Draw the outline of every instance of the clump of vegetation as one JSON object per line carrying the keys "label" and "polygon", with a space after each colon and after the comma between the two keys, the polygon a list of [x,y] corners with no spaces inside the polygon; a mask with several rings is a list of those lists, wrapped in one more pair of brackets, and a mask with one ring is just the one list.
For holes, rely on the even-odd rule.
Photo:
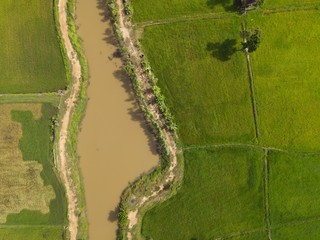
{"label": "clump of vegetation", "polygon": [[253,30],[245,30],[241,32],[242,35],[245,40],[244,40],[242,44],[243,46],[243,50],[247,50],[248,52],[252,52],[256,51],[260,44],[261,40],[261,32],[259,29],[255,29]]}

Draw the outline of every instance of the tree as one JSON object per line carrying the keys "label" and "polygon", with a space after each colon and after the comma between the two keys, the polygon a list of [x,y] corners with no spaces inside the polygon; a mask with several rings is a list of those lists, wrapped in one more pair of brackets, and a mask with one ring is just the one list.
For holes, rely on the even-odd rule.
{"label": "tree", "polygon": [[242,41],[243,50],[247,50],[249,52],[253,52],[257,49],[260,44],[261,32],[259,29],[255,29],[253,30],[246,30],[242,32],[242,36],[244,39],[243,43]]}

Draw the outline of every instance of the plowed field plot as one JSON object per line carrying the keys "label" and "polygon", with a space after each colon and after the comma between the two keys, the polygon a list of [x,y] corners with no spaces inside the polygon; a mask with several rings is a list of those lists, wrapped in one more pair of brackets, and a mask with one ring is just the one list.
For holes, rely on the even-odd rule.
{"label": "plowed field plot", "polygon": [[66,215],[66,202],[63,188],[58,179],[53,167],[52,148],[52,133],[50,127],[56,109],[49,104],[42,104],[0,104],[0,186],[0,239],[63,239],[65,219]]}
{"label": "plowed field plot", "polygon": [[[248,240],[265,239],[271,240],[302,239],[319,240],[319,229],[320,213],[319,203],[320,195],[319,183],[320,179],[320,62],[318,41],[320,34],[320,13],[317,6],[320,2],[315,0],[306,2],[290,0],[275,1],[265,0],[263,6],[244,15],[239,15],[223,10],[223,3],[217,4],[209,12],[204,10],[204,2],[190,1],[182,7],[184,1],[172,1],[160,7],[156,3],[150,4],[160,15],[148,16],[148,2],[133,1],[136,16],[134,21],[143,21],[164,18],[164,20],[137,24],[138,36],[142,32],[140,42],[155,74],[159,79],[158,83],[175,118],[178,128],[178,133],[185,158],[185,172],[181,187],[177,194],[168,200],[149,209],[142,220],[141,233],[146,239],[161,240],[179,239],[184,240],[231,239]],[[257,51],[249,54],[248,61],[241,47],[241,37],[240,32],[243,26],[247,29],[261,29],[261,43]],[[181,9],[188,8],[189,4],[198,4],[194,11]],[[173,4],[178,4],[175,17],[171,12]],[[248,65],[252,70],[252,79],[248,71]]]}
{"label": "plowed field plot", "polygon": [[35,0],[29,1],[19,0],[15,1],[7,0],[0,1],[0,34],[1,38],[0,51],[0,93],[22,93],[51,92],[66,88],[66,72],[59,41],[55,25],[53,6],[54,0]]}

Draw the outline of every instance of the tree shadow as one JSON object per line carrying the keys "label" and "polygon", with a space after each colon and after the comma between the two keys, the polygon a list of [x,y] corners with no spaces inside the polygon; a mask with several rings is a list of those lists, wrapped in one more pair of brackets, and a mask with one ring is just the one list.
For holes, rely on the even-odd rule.
{"label": "tree shadow", "polygon": [[209,42],[207,45],[207,50],[210,52],[212,52],[212,56],[223,62],[226,61],[230,60],[233,54],[237,51],[238,51],[236,47],[237,42],[236,39],[226,39],[225,41],[221,43],[219,42],[215,43]]}
{"label": "tree shadow", "polygon": [[111,14],[109,10],[106,6],[107,6],[108,0],[97,0],[97,7],[100,11],[99,15],[101,16],[101,21],[105,23],[106,23],[106,27],[107,27],[105,31],[103,40],[107,43],[116,46],[118,46],[118,42],[114,34],[113,35],[113,30],[111,24]]}
{"label": "tree shadow", "polygon": [[114,210],[111,210],[109,213],[108,217],[108,221],[113,222],[117,221],[118,220],[119,206]]}
{"label": "tree shadow", "polygon": [[137,102],[134,92],[132,84],[127,74],[124,69],[120,69],[122,70],[118,70],[113,73],[116,79],[120,80],[122,82],[122,86],[128,95],[128,99],[126,99],[126,101],[131,102],[132,106],[128,109],[128,112],[131,117],[132,120],[140,123],[140,125],[144,132],[147,137],[148,141],[149,148],[152,154],[157,155],[155,154],[159,154],[158,149],[157,143],[155,137],[152,133],[152,129],[145,119],[143,113],[140,108]]}
{"label": "tree shadow", "polygon": [[220,5],[225,9],[225,11],[229,12],[233,12],[238,10],[238,3],[242,1],[239,0],[207,0],[207,3],[206,3],[209,8],[213,9],[215,6]]}

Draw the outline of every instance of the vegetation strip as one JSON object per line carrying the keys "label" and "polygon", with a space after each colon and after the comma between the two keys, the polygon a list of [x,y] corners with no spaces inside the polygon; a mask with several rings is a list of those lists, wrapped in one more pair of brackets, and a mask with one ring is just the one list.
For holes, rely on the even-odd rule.
{"label": "vegetation strip", "polygon": [[268,156],[268,151],[266,148],[264,151],[264,182],[265,208],[265,213],[266,229],[268,236],[268,240],[272,240],[271,233],[271,229],[270,214],[269,195],[269,175]]}
{"label": "vegetation strip", "polygon": [[191,16],[184,16],[173,18],[164,19],[151,21],[143,22],[136,23],[135,26],[138,28],[143,28],[151,26],[160,25],[170,24],[172,23],[187,22],[196,21],[210,19],[220,19],[234,17],[236,16],[233,14],[227,13],[229,14],[223,13],[209,13],[207,14],[202,14]]}
{"label": "vegetation strip", "polygon": [[[246,56],[246,60],[247,64],[248,75],[250,87],[250,92],[252,107],[254,119],[254,123],[255,129],[256,138],[259,144],[260,138],[260,136],[258,122],[258,115],[255,97],[254,83],[252,69],[251,65],[250,56],[248,49],[247,48],[243,50]],[[242,22],[242,31],[245,32],[246,30],[246,26],[244,22]],[[243,35],[243,42],[246,43],[247,41],[246,37],[247,36]]]}
{"label": "vegetation strip", "polygon": [[78,224],[79,217],[77,213],[78,209],[77,202],[77,198],[74,187],[74,184],[71,177],[72,171],[69,161],[67,149],[67,142],[69,135],[70,120],[75,107],[75,103],[77,102],[79,94],[81,88],[82,70],[78,55],[74,48],[70,39],[68,27],[68,18],[67,14],[68,6],[68,0],[59,0],[58,6],[59,12],[59,21],[62,38],[65,46],[67,55],[69,60],[71,64],[71,69],[73,80],[70,89],[70,95],[65,102],[65,111],[62,117],[61,122],[62,122],[59,133],[58,151],[59,163],[59,168],[61,175],[63,181],[65,185],[68,202],[68,214],[69,226],[68,228],[70,236],[69,235],[70,240],[77,240]]}
{"label": "vegetation strip", "polygon": [[59,229],[64,226],[62,225],[0,225],[0,229],[13,228],[59,228]]}

